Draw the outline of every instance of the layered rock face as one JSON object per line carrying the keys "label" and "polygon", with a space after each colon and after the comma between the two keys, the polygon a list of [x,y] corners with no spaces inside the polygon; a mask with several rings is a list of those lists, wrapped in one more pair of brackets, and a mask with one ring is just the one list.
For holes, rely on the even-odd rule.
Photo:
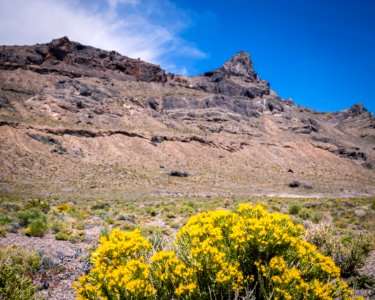
{"label": "layered rock face", "polygon": [[249,54],[244,52],[239,52],[228,61],[219,69],[203,74],[203,76],[198,76],[191,78],[193,85],[198,88],[211,93],[220,94],[228,96],[243,96],[251,99],[265,95],[269,95],[270,91],[268,83],[260,80],[254,70]]}
{"label": "layered rock face", "polygon": [[153,81],[160,82],[166,82],[165,72],[158,66],[134,59],[123,56],[114,51],[106,51],[83,45],[79,43],[70,41],[67,36],[62,38],[53,40],[49,43],[32,46],[2,46],[0,50],[0,67],[3,69],[30,68],[34,71],[44,74],[49,73],[61,74],[71,77],[89,76],[109,79],[112,78],[123,80],[137,80],[149,82]]}
{"label": "layered rock face", "polygon": [[191,98],[172,95],[161,98],[151,97],[148,102],[151,108],[155,110],[164,112],[177,111],[181,117],[186,118],[186,115],[194,115],[194,112],[200,111],[205,115],[213,116],[214,113],[221,117],[228,112],[247,117],[258,117],[262,113],[266,111],[275,113],[283,111],[285,106],[292,103],[284,101],[270,90],[269,83],[260,79],[254,70],[249,54],[244,52],[240,52],[235,55],[221,67],[213,71],[207,72],[202,75],[190,77],[173,76],[169,81],[170,84],[200,91],[205,93],[207,97],[199,98],[195,97]]}
{"label": "layered rock face", "polygon": [[[240,51],[219,68],[193,77],[168,74],[158,66],[121,55],[113,51],[106,51],[83,45],[64,37],[45,44],[30,46],[0,46],[0,191],[49,195],[124,197],[130,193],[167,194],[289,194],[375,194],[375,121],[371,113],[359,104],[346,110],[334,113],[319,113],[307,108],[298,106],[288,99],[282,99],[256,74],[249,54]],[[171,176],[171,174],[188,174],[185,176]]]}

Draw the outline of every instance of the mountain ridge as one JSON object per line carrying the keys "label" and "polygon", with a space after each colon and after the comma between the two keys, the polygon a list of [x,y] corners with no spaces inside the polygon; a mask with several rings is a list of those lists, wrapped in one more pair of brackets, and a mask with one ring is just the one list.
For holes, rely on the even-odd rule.
{"label": "mountain ridge", "polygon": [[[289,99],[282,99],[270,87],[268,82],[259,78],[248,53],[240,51],[217,69],[195,76],[190,77],[168,73],[159,66],[124,56],[114,51],[107,51],[80,44],[64,37],[45,44],[30,46],[0,46],[0,115],[1,165],[0,189],[4,192],[14,192],[79,196],[83,193],[105,195],[120,195],[139,192],[139,186],[144,186],[143,191],[150,193],[228,193],[251,194],[273,193],[322,194],[374,194],[375,132],[375,118],[359,103],[345,110],[331,113],[321,113],[296,105]],[[183,178],[169,175],[177,170],[190,175]],[[289,186],[294,180],[300,183],[295,189]]]}

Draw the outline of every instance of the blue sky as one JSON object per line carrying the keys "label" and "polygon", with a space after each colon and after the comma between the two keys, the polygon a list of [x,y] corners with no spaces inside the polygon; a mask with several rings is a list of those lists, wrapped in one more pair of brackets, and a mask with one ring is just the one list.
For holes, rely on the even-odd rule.
{"label": "blue sky", "polygon": [[273,89],[283,98],[291,97],[295,103],[321,111],[335,111],[347,108],[356,103],[362,103],[370,111],[375,112],[375,0],[315,0],[250,0],[246,1],[150,0],[5,0],[0,2],[0,44],[31,44],[47,42],[54,38],[66,35],[73,40],[109,50],[116,50],[125,55],[136,57],[159,64],[168,71],[193,75],[217,68],[238,51],[243,50],[249,52],[260,77],[270,82]]}
{"label": "blue sky", "polygon": [[307,0],[219,1],[180,0],[175,2],[180,6],[200,13],[193,25],[184,32],[184,37],[189,40],[194,40],[201,50],[208,54],[207,58],[194,64],[193,72],[199,73],[216,67],[238,50],[248,51],[252,57],[256,70],[261,77],[271,83],[271,87],[282,97],[291,97],[296,103],[322,111],[334,111],[346,108],[358,102],[363,103],[370,111],[375,112],[375,1],[358,0],[354,1],[340,0],[311,1]]}

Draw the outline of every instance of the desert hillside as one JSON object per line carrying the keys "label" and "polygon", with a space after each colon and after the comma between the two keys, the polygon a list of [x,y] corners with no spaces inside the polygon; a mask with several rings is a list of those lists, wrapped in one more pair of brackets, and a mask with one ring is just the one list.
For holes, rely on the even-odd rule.
{"label": "desert hillside", "polygon": [[375,162],[375,118],[360,103],[340,112],[321,113],[296,105],[289,99],[281,99],[265,80],[258,78],[248,53],[239,52],[218,69],[191,77],[168,74],[158,66],[124,56],[114,51],[110,52],[79,44],[64,37],[45,44],[30,46],[0,46],[0,190],[5,193],[22,193],[40,195],[66,195],[80,197],[96,195],[115,197],[140,193],[162,195],[236,194],[240,195],[277,194],[374,195],[375,179],[373,167]]}

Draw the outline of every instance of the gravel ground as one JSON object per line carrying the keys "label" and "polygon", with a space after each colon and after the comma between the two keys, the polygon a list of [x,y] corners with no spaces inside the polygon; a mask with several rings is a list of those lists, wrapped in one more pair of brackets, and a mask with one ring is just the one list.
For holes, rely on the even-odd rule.
{"label": "gravel ground", "polygon": [[9,232],[5,238],[0,239],[0,246],[10,246],[14,245],[22,248],[36,251],[40,253],[42,260],[42,265],[36,276],[34,282],[42,288],[40,293],[48,299],[55,300],[71,300],[77,297],[72,287],[74,280],[88,269],[87,258],[89,250],[93,243],[74,243],[67,241],[59,241],[51,234],[46,235],[44,238],[28,237],[20,233],[14,234]]}

